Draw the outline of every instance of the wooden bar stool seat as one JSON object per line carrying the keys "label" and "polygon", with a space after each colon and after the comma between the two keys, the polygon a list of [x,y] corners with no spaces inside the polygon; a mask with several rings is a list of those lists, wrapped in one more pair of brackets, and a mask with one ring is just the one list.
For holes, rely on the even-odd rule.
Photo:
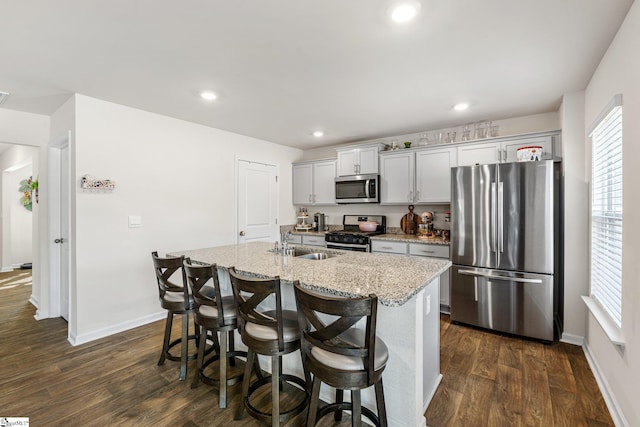
{"label": "wooden bar stool seat", "polygon": [[[219,408],[227,408],[227,387],[237,383],[242,380],[242,372],[230,378],[227,373],[228,364],[235,367],[236,357],[247,357],[247,352],[235,350],[234,333],[238,326],[237,317],[237,307],[233,295],[222,296],[216,265],[195,265],[187,258],[184,263],[184,268],[187,279],[195,304],[195,322],[200,328],[200,342],[198,351],[197,368],[192,384],[192,388],[196,388],[200,381],[212,385],[217,385],[219,389]],[[207,367],[216,361],[219,362],[218,378],[206,375],[205,371]],[[208,336],[213,340],[213,346],[208,350],[215,350],[215,354],[205,359]]]}
{"label": "wooden bar stool seat", "polygon": [[[352,414],[352,426],[362,426],[362,414],[377,426],[387,427],[387,420],[382,381],[382,375],[389,357],[389,352],[385,343],[376,336],[377,297],[373,295],[356,298],[335,298],[311,292],[302,288],[299,284],[295,284],[295,295],[302,324],[302,350],[306,370],[314,375],[307,421],[307,427],[315,426],[318,421],[329,413],[334,413],[336,422],[340,420],[344,410],[350,410]],[[321,382],[336,388],[336,402],[318,409]],[[375,389],[377,413],[361,405],[361,390],[373,385]],[[351,402],[343,402],[343,390],[350,390]],[[365,329],[360,329],[355,326],[362,318],[366,319]]]}
{"label": "wooden bar stool seat", "polygon": [[[278,426],[302,412],[308,404],[307,380],[293,375],[282,373],[282,356],[300,350],[300,332],[297,311],[282,309],[280,278],[261,279],[239,275],[232,266],[229,270],[233,291],[239,309],[241,337],[248,350],[242,389],[242,400],[236,412],[236,420],[240,419],[245,409],[253,417],[266,424]],[[252,403],[252,397],[261,387],[271,383],[271,411],[261,409]],[[287,383],[297,390],[300,400],[291,404],[291,408],[282,411],[280,407],[280,389]],[[258,354],[271,357],[272,375],[260,378],[259,366],[256,362]],[[260,310],[258,306],[264,302],[275,302],[275,310]],[[258,378],[251,384],[251,374],[257,365]]]}

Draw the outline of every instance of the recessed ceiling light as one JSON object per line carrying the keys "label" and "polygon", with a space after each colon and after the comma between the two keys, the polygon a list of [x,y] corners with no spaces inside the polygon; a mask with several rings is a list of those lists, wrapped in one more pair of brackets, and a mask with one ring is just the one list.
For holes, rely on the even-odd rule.
{"label": "recessed ceiling light", "polygon": [[208,91],[202,91],[200,95],[203,99],[211,101],[216,99],[217,97],[217,96],[214,92]]}
{"label": "recessed ceiling light", "polygon": [[402,2],[404,3],[399,3],[392,7],[390,14],[393,21],[397,23],[405,23],[413,20],[416,16],[420,8],[420,4],[416,2]]}
{"label": "recessed ceiling light", "polygon": [[453,107],[454,110],[459,111],[463,111],[469,108],[470,104],[466,102],[462,102],[462,103],[455,104]]}
{"label": "recessed ceiling light", "polygon": [[314,137],[319,137],[317,138],[324,136],[324,132],[322,131],[314,131],[313,134]]}

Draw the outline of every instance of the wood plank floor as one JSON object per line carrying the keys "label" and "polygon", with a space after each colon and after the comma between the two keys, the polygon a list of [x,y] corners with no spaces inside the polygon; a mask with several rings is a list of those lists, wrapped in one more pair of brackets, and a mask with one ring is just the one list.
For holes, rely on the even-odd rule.
{"label": "wood plank floor", "polygon": [[557,342],[547,345],[534,341],[497,334],[474,328],[453,324],[447,315],[441,315],[441,369],[443,379],[426,413],[427,423],[430,427],[461,426],[608,426],[614,425],[581,347]]}
{"label": "wood plank floor", "polygon": [[[162,366],[157,366],[164,322],[158,322],[73,348],[67,341],[67,325],[63,319],[34,320],[35,309],[28,302],[30,286],[0,287],[0,417],[29,417],[32,426],[96,426],[113,425],[136,426],[259,426],[258,422],[246,415],[239,421],[233,421],[234,410],[239,402],[240,385],[229,387],[229,409],[217,409],[217,388],[202,384],[196,389],[189,388],[194,362],[189,365],[189,381],[178,381],[178,364],[168,361]],[[609,426],[613,425],[581,348],[559,343],[549,346],[451,324],[446,315],[441,318],[442,335],[441,366],[444,378],[426,414],[429,426],[586,426]],[[320,426],[351,425],[347,416],[339,425],[326,416]],[[303,414],[286,425],[304,426]],[[0,272],[0,283],[11,274]]]}

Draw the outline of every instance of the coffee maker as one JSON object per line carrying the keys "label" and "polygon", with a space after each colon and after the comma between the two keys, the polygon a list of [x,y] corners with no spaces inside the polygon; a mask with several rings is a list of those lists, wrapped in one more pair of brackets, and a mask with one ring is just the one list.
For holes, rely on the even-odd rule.
{"label": "coffee maker", "polygon": [[325,231],[325,215],[322,213],[315,213],[313,219],[313,230],[316,231]]}

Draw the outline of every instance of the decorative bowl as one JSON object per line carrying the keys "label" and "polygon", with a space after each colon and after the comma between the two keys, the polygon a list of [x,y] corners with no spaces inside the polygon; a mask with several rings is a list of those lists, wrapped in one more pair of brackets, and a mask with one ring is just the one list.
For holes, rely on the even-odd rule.
{"label": "decorative bowl", "polygon": [[541,160],[542,154],[542,146],[526,146],[518,148],[517,153],[517,159],[519,162],[528,161],[537,161]]}
{"label": "decorative bowl", "polygon": [[369,221],[361,221],[358,223],[359,229],[360,231],[367,232],[372,232],[377,230],[378,224],[377,222]]}

